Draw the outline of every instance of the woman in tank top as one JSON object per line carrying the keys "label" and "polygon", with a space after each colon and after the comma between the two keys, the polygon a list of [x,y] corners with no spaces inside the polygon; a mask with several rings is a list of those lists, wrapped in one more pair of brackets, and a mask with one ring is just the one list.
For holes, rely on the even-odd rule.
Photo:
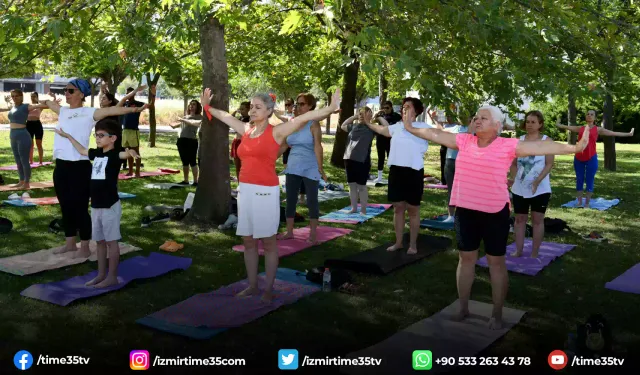
{"label": "woman in tank top", "polygon": [[[523,253],[527,217],[531,206],[531,217],[533,229],[533,240],[531,257],[536,259],[544,234],[544,217],[551,194],[551,189],[549,175],[554,163],[554,155],[529,155],[531,156],[520,157],[514,160],[510,169],[510,174],[513,179],[509,180],[511,187],[513,206],[515,214],[515,222],[514,229],[516,241],[516,252],[511,255],[518,257]],[[544,117],[540,111],[529,111],[520,129],[526,130],[527,134],[520,137],[520,142],[543,141],[553,142],[553,140],[541,133],[544,128]]]}
{"label": "woman in tank top", "polygon": [[[39,159],[39,164],[42,165],[43,163],[43,151],[42,142],[44,133],[42,124],[40,118],[43,109],[39,107],[29,111],[27,120],[26,125],[27,130],[31,136],[32,142],[29,155],[29,160],[31,164],[33,164],[34,140],[35,138],[35,144],[37,147]],[[31,95],[31,100],[32,104],[37,106],[39,103],[39,97],[37,92],[33,92]]]}

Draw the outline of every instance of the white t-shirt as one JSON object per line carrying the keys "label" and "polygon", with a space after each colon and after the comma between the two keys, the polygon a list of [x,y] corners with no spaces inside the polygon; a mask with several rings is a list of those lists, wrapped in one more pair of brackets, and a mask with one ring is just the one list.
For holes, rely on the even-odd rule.
{"label": "white t-shirt", "polygon": [[[410,133],[404,128],[404,124],[401,122],[388,127],[391,138],[391,144],[388,162],[388,166],[396,166],[409,167],[416,170],[420,170],[424,168],[424,155],[428,149],[428,141],[418,137]],[[433,126],[423,122],[413,122],[413,127],[418,128],[435,128]]]}
{"label": "white t-shirt", "polygon": [[[59,120],[56,130],[62,128],[65,132],[72,136],[76,141],[86,148],[89,148],[90,138],[91,134],[96,122],[93,117],[97,108],[89,107],[82,107],[74,109],[67,107],[60,107]],[[75,148],[70,140],[55,133],[54,141],[53,159],[59,159],[69,161],[89,160],[88,156],[81,155]]]}
{"label": "white t-shirt", "polygon": [[[532,184],[540,175],[545,167],[546,163],[546,157],[542,155],[537,156],[533,156],[521,157],[517,159],[517,171],[515,179],[511,189],[512,193],[520,196],[524,198],[531,198],[542,194],[551,193],[550,176],[548,173],[538,186],[535,194],[532,193]],[[524,135],[520,137],[521,142],[524,140],[525,136]],[[544,140],[548,138],[545,134],[541,140]]]}

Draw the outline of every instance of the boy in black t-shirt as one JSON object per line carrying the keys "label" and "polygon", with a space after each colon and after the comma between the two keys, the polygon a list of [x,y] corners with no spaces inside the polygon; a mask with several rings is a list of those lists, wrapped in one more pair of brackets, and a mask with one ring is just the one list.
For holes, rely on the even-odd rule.
{"label": "boy in black t-shirt", "polygon": [[[102,288],[118,284],[117,273],[119,258],[120,223],[122,211],[117,188],[121,160],[140,157],[134,150],[125,149],[122,153],[113,146],[121,135],[121,130],[117,121],[107,118],[96,123],[95,134],[97,149],[86,149],[63,129],[55,130],[59,135],[69,139],[78,152],[93,161],[90,190],[91,201],[92,239],[97,242],[98,276],[85,284],[97,288]],[[108,275],[107,272],[107,248],[109,253]]]}

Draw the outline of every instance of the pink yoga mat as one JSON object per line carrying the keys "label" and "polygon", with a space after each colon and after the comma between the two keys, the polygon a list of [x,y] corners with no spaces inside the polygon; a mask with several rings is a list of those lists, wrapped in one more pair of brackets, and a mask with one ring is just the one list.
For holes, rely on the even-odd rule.
{"label": "pink yoga mat", "polygon": [[[13,166],[4,166],[0,167],[0,170],[3,171],[17,171],[17,166],[15,165],[11,165]],[[43,162],[42,166],[38,163],[32,163],[31,166],[32,169],[50,165],[54,163],[51,162]]]}
{"label": "pink yoga mat", "polygon": [[[48,182],[32,182],[31,181],[29,190],[48,188],[53,188],[55,184],[51,181]],[[10,185],[0,185],[0,192],[11,191],[21,191],[26,189],[21,188],[17,188],[13,187],[14,183]]]}
{"label": "pink yoga mat", "polygon": [[[157,171],[145,172],[141,172],[141,178],[148,177],[160,176],[165,175],[175,174],[179,173],[179,170],[166,168],[161,168]],[[129,176],[124,175],[126,174],[119,174],[119,180],[127,180],[136,178],[136,176],[135,175]]]}
{"label": "pink yoga mat", "polygon": [[[293,230],[294,237],[293,239],[283,240],[277,240],[279,257],[287,256],[313,246],[305,240],[309,237],[310,227],[305,227],[303,228],[298,228]],[[323,226],[318,226],[317,231],[317,236],[318,244],[323,243],[348,234],[352,232],[352,229],[325,227]],[[234,251],[243,252],[245,247],[242,245],[236,245],[232,247]],[[264,252],[262,241],[259,241],[259,254],[263,256]]]}
{"label": "pink yoga mat", "polygon": [[447,185],[439,184],[427,184],[423,187],[427,188],[434,189],[447,189]]}
{"label": "pink yoga mat", "polygon": [[59,204],[58,198],[55,196],[51,197],[33,198],[26,198],[22,199],[23,201],[36,204],[39,205],[54,205]]}

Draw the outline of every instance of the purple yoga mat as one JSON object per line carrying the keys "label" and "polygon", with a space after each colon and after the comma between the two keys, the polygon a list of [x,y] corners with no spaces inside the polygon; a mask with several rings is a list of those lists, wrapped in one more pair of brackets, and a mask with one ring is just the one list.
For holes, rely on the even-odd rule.
{"label": "purple yoga mat", "polygon": [[[196,295],[175,305],[168,307],[149,316],[173,324],[194,327],[219,328],[237,327],[259,318],[284,305],[293,303],[303,297],[319,291],[320,288],[276,279],[274,285],[274,298],[271,303],[262,302],[261,295],[249,297],[235,297],[237,293],[248,287],[248,280],[243,280],[221,288],[213,292]],[[265,289],[265,280],[263,276],[258,276],[258,284],[260,291]]]}
{"label": "purple yoga mat", "polygon": [[624,273],[612,281],[605,284],[605,288],[612,290],[637,294],[640,294],[640,263],[639,263],[629,269]]}
{"label": "purple yoga mat", "polygon": [[[42,166],[41,164],[40,166],[39,162],[35,162],[30,164],[31,168],[33,169],[41,167],[46,166],[53,164],[52,162],[43,162]],[[12,165],[10,166],[4,166],[0,167],[0,170],[3,171],[17,171],[17,165]]]}
{"label": "purple yoga mat", "polygon": [[35,284],[26,289],[21,292],[22,296],[33,298],[59,305],[65,306],[78,299],[93,297],[99,295],[123,288],[127,284],[135,279],[152,278],[179,269],[186,270],[191,265],[192,259],[157,253],[153,252],[147,257],[138,256],[122,261],[118,268],[118,284],[110,287],[100,289],[86,286],[84,284],[97,276],[97,270],[86,275],[74,277],[70,279],[58,282],[53,282],[45,284]]}
{"label": "purple yoga mat", "polygon": [[[310,231],[310,227],[305,227],[301,228],[297,228],[293,230],[294,237],[293,239],[283,240],[277,240],[278,249],[278,253],[280,257],[288,256],[313,246],[311,243],[307,242]],[[316,239],[319,244],[344,236],[354,231],[350,229],[319,226],[317,226]],[[244,252],[244,245],[236,245],[231,248],[235,251]],[[262,241],[258,241],[259,254],[264,256],[264,250]]]}
{"label": "purple yoga mat", "polygon": [[[561,256],[572,249],[577,245],[569,244],[562,244],[550,242],[542,242],[539,251],[537,258],[531,258],[532,246],[532,240],[526,239],[524,244],[523,255],[520,257],[513,257],[509,255],[517,250],[514,242],[507,247],[506,265],[508,270],[514,272],[534,276],[548,265],[555,259]],[[478,260],[476,264],[483,267],[488,268],[486,256]]]}

